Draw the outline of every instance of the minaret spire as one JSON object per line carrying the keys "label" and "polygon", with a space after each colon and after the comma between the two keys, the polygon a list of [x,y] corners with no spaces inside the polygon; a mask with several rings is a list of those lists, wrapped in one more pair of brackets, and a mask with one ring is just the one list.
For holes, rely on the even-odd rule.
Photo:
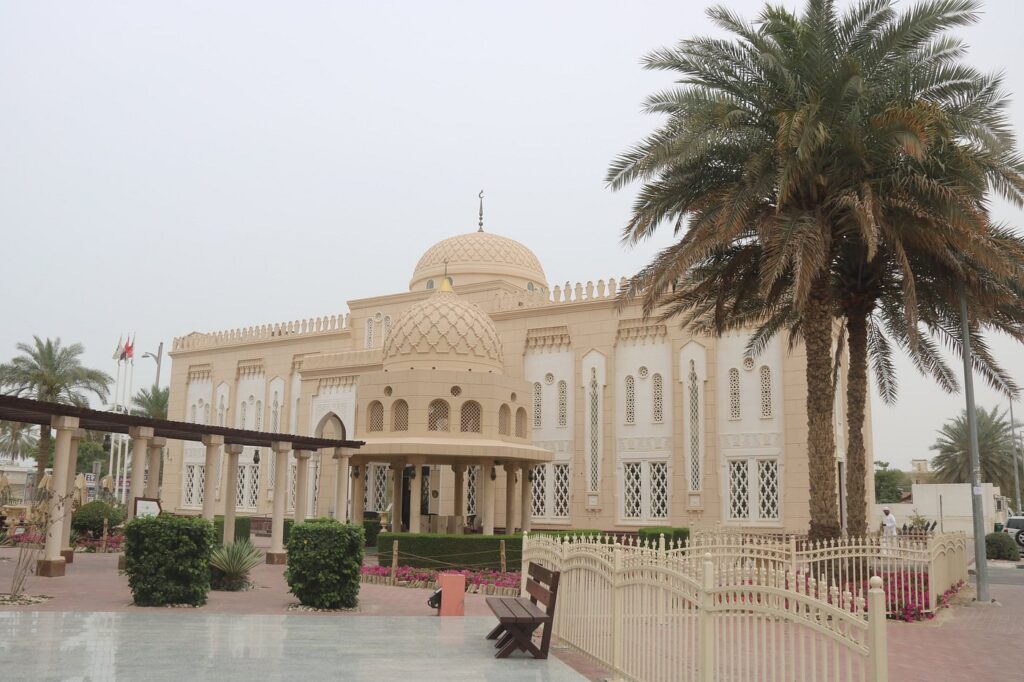
{"label": "minaret spire", "polygon": [[479,211],[478,232],[483,232],[483,203],[484,193],[482,189],[479,194]]}

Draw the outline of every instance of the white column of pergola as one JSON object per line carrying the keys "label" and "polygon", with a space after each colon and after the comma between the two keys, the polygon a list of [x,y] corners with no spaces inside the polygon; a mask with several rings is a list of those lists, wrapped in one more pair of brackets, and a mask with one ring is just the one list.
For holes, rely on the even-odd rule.
{"label": "white column of pergola", "polygon": [[406,465],[404,461],[392,464],[392,505],[391,522],[393,532],[402,532],[403,503],[404,471]]}
{"label": "white column of pergola", "polygon": [[409,518],[408,531],[411,533],[417,533],[422,532],[421,523],[422,487],[423,481],[421,480],[422,472],[422,467],[420,461],[414,460],[412,462],[413,475],[410,482]]}
{"label": "white column of pergola", "polygon": [[344,523],[348,518],[349,468],[350,454],[347,450],[340,448],[336,448],[334,456],[336,467],[335,490],[334,508],[335,510],[335,519]]}
{"label": "white column of pergola", "polygon": [[73,510],[73,503],[74,485],[76,474],[79,443],[86,435],[84,429],[79,428],[74,431],[70,440],[65,489],[63,493],[68,501],[68,512],[64,514],[61,526],[61,554],[64,558],[66,563],[73,563],[74,557],[74,547],[70,545],[71,525]]}
{"label": "white column of pergola", "polygon": [[135,499],[143,496],[145,482],[144,475],[146,456],[150,441],[154,436],[154,431],[152,427],[130,427],[129,434],[132,440],[131,481],[127,507],[125,517],[129,519],[133,518],[135,513]]}
{"label": "white column of pergola", "polygon": [[266,563],[271,564],[286,564],[286,555],[283,544],[284,516],[285,518],[288,486],[287,482],[288,472],[288,453],[291,449],[291,442],[274,442],[271,446],[275,459],[275,468],[277,480],[275,484],[276,489],[273,499],[273,506],[271,528],[271,548],[266,554]]}
{"label": "white column of pergola", "polygon": [[464,524],[464,512],[465,508],[464,495],[465,464],[456,464],[452,466],[454,473],[453,516],[455,520],[454,527],[448,529],[449,532],[453,532],[457,534],[462,532]]}
{"label": "white column of pergola", "polygon": [[37,561],[36,575],[48,577],[57,577],[65,574],[65,560],[61,555],[62,535],[64,514],[70,513],[70,501],[66,496],[68,468],[72,438],[79,427],[78,417],[60,416],[51,418],[51,427],[56,430],[53,476],[53,491],[48,504],[48,523],[43,557]]}
{"label": "white column of pergola", "polygon": [[308,487],[309,461],[312,453],[307,450],[295,450],[296,466],[296,489],[294,507],[294,519],[295,523],[301,523],[306,519],[308,511]]}
{"label": "white column of pergola", "polygon": [[243,449],[243,445],[235,444],[229,444],[224,447],[227,458],[227,463],[225,475],[225,488],[224,495],[225,501],[222,543],[226,545],[234,542],[235,530],[235,516],[237,500],[238,459]]}
{"label": "white column of pergola", "polygon": [[145,497],[154,499],[159,498],[162,452],[167,443],[167,439],[163,437],[155,437],[149,440],[148,461],[148,472],[145,490]]}
{"label": "white column of pergola", "polygon": [[367,465],[363,463],[354,466],[352,470],[353,482],[351,523],[358,525],[362,525],[364,518],[364,510],[365,490],[367,471]]}
{"label": "white column of pergola", "polygon": [[203,435],[202,441],[206,448],[205,457],[202,517],[208,520],[213,520],[215,513],[215,498],[217,471],[217,461],[221,447],[224,443],[224,437],[219,435]]}
{"label": "white column of pergola", "polygon": [[516,520],[515,516],[516,508],[515,502],[516,490],[516,476],[517,466],[514,464],[505,464],[504,468],[506,480],[505,529],[505,534],[514,534],[516,527]]}
{"label": "white column of pergola", "polygon": [[[495,473],[495,468],[493,462],[485,463],[481,468],[481,472],[483,481],[483,514],[482,533],[485,535],[493,535],[495,523],[495,482],[492,477]],[[478,508],[480,505],[481,500],[478,500]]]}
{"label": "white column of pergola", "polygon": [[520,485],[520,515],[521,529],[524,533],[530,530],[532,513],[532,488],[530,479],[531,475],[531,468],[529,464],[523,464]]}

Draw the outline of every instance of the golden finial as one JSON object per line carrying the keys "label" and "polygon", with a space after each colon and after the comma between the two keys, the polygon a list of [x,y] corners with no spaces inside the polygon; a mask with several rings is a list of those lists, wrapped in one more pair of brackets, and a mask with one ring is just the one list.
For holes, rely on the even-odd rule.
{"label": "golden finial", "polygon": [[451,292],[453,291],[447,274],[448,260],[447,258],[443,260],[444,266],[444,275],[441,282],[439,290],[442,292]]}
{"label": "golden finial", "polygon": [[479,194],[479,213],[478,232],[483,232],[483,203],[484,193],[482,189]]}

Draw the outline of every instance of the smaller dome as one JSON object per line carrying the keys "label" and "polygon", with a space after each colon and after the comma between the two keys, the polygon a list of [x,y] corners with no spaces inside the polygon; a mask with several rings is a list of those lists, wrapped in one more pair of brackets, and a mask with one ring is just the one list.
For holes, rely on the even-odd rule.
{"label": "smaller dome", "polygon": [[501,343],[496,328],[488,315],[475,305],[460,298],[445,283],[436,293],[402,313],[393,324],[383,342],[383,366],[385,370],[393,369],[426,368],[485,371],[502,373],[504,368]]}
{"label": "smaller dome", "polygon": [[435,244],[424,253],[417,264],[410,285],[410,290],[420,290],[428,288],[428,281],[440,282],[446,273],[453,278],[456,285],[503,279],[525,289],[530,285],[543,288],[547,287],[546,278],[540,262],[534,253],[524,245],[512,239],[491,233],[478,231],[447,238]]}

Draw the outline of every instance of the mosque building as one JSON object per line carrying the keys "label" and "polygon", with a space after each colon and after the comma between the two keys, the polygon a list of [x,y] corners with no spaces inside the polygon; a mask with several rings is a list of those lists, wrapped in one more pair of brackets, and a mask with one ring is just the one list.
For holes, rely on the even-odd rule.
{"label": "mosque building", "polygon": [[[520,528],[573,528],[631,531],[643,526],[736,527],[804,531],[809,523],[804,354],[778,337],[756,358],[746,355],[746,333],[716,338],[692,335],[675,324],[643,318],[638,306],[617,310],[615,296],[623,281],[551,284],[537,256],[520,242],[481,229],[442,240],[423,253],[404,292],[348,301],[348,314],[210,333],[192,333],[174,340],[169,419],[366,442],[361,449],[335,453],[289,452],[287,471],[277,471],[275,455],[247,446],[240,455],[236,480],[226,480],[223,455],[211,461],[205,446],[174,441],[164,465],[163,508],[197,515],[203,508],[208,462],[216,462],[214,496],[235,495],[239,515],[269,516],[276,496],[286,496],[287,511],[300,517],[335,516],[358,521],[371,511],[402,519],[404,529],[452,531],[468,525],[485,533]],[[841,404],[837,406],[837,494],[843,499],[844,434]],[[867,427],[868,472],[872,471],[870,431]]]}

